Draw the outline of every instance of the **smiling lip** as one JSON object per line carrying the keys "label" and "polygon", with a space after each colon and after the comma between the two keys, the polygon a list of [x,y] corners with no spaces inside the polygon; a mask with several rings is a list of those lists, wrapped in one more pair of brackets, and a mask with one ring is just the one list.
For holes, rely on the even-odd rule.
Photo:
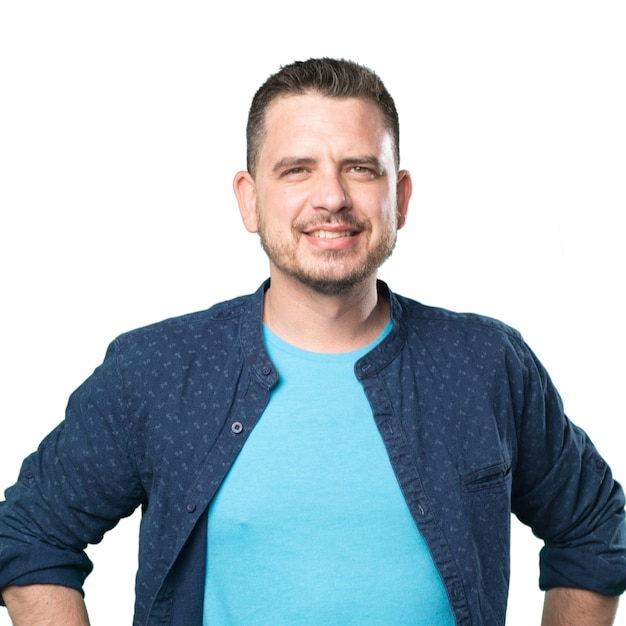
{"label": "smiling lip", "polygon": [[317,238],[328,239],[335,239],[345,237],[351,237],[357,234],[357,231],[338,230],[334,230],[318,229],[306,233],[308,236]]}

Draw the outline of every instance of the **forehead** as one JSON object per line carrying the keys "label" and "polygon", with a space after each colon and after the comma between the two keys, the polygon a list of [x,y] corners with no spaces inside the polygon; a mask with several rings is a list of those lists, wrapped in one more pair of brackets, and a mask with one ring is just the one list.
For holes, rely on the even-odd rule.
{"label": "forehead", "polygon": [[313,93],[281,96],[271,102],[266,111],[264,123],[264,135],[260,153],[283,149],[287,150],[316,143],[336,147],[349,145],[362,146],[369,143],[369,149],[383,150],[386,144],[392,145],[391,134],[386,127],[383,114],[375,103],[363,98],[335,98]]}

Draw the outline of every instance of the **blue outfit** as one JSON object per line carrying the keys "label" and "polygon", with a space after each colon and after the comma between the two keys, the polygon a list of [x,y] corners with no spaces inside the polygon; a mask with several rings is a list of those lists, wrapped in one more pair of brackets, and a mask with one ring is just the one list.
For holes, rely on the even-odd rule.
{"label": "blue outfit", "polygon": [[385,337],[392,327],[391,321],[375,342],[354,351],[330,354],[307,351],[291,346],[264,327],[264,340],[271,360],[281,374],[269,403],[208,509],[207,577],[204,606],[204,625],[245,625],[270,624],[296,626],[381,626],[451,626],[455,625],[444,588],[428,550],[412,518],[398,484],[363,390],[354,373],[354,363]]}
{"label": "blue outfit", "polygon": [[[613,596],[626,589],[626,541],[623,492],[586,435],[564,416],[561,401],[544,369],[516,331],[488,318],[431,308],[393,294],[380,282],[380,293],[390,301],[392,329],[387,338],[355,363],[355,373],[364,390],[409,510],[430,551],[446,591],[457,625],[504,625],[509,575],[509,531],[511,510],[545,542],[540,559],[540,586],[544,589],[556,586],[582,587]],[[202,625],[208,506],[266,406],[279,376],[264,347],[261,323],[264,285],[254,294],[122,335],[111,344],[103,363],[70,398],[65,419],[24,462],[17,483],[8,489],[0,510],[0,584],[57,583],[80,589],[92,565],[82,550],[141,505],[144,511],[140,530],[135,625]]]}

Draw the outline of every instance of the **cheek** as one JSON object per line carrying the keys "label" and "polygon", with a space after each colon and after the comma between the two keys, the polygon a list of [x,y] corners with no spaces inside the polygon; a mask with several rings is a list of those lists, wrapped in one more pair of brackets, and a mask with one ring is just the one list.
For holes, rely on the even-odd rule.
{"label": "cheek", "polygon": [[270,191],[264,196],[262,205],[267,215],[279,220],[293,220],[300,214],[307,205],[307,200],[308,196],[304,190],[290,187],[283,187],[278,189]]}
{"label": "cheek", "polygon": [[396,226],[398,222],[398,217],[397,204],[395,196],[386,195],[379,198],[377,203],[370,201],[371,208],[368,214],[369,219],[375,224],[377,223],[381,225],[381,228],[386,229],[391,225]]}

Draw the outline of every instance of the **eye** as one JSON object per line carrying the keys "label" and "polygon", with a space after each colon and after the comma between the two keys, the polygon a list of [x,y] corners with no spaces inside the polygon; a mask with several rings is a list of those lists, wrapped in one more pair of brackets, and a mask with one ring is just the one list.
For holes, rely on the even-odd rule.
{"label": "eye", "polygon": [[282,177],[300,177],[306,174],[307,170],[303,167],[294,167],[284,170],[281,174]]}
{"label": "eye", "polygon": [[371,179],[377,178],[380,174],[376,169],[363,165],[353,165],[349,168],[349,172],[355,175],[360,178]]}

